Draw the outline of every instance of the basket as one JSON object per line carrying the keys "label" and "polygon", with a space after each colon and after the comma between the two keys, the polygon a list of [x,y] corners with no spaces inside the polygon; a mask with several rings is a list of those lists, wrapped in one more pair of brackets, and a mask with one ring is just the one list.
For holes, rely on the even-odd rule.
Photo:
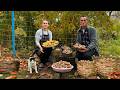
{"label": "basket", "polygon": [[107,58],[102,58],[98,60],[95,62],[95,64],[97,73],[103,77],[106,77],[107,78],[109,73],[111,72],[115,72],[117,68],[117,65],[115,61],[113,60],[115,59]]}
{"label": "basket", "polygon": [[87,78],[88,77],[95,76],[96,74],[94,63],[95,62],[91,61],[81,60],[82,61],[78,61],[77,64],[77,71],[80,76]]}

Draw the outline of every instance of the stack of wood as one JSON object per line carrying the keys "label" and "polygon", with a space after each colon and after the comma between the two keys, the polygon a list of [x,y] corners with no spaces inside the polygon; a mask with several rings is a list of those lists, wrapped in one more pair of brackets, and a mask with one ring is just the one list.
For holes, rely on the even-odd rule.
{"label": "stack of wood", "polygon": [[11,54],[7,52],[7,53],[4,54],[4,56],[0,57],[0,73],[10,73],[8,72],[18,71],[19,67],[19,61],[14,59],[12,55]]}
{"label": "stack of wood", "polygon": [[13,71],[18,71],[19,67],[19,62],[17,61],[0,61],[0,73],[9,73]]}

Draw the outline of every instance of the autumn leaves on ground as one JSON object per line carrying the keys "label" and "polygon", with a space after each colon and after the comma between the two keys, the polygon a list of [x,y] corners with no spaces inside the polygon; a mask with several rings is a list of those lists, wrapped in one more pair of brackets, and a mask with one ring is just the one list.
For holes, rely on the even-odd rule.
{"label": "autumn leaves on ground", "polygon": [[[15,58],[13,58],[11,54],[7,52],[2,56],[1,55],[0,62],[0,79],[62,79],[60,78],[69,79],[120,79],[120,63],[119,59],[108,58],[102,57],[96,59],[92,61],[88,61],[84,60],[80,61],[77,61],[77,70],[74,70],[74,68],[71,72],[63,73],[61,77],[61,73],[58,73],[54,71],[53,70],[51,67],[47,68],[47,67],[39,71],[39,73],[35,73],[35,70],[31,75],[27,70],[27,59]],[[3,48],[1,49],[5,50],[7,49]]]}

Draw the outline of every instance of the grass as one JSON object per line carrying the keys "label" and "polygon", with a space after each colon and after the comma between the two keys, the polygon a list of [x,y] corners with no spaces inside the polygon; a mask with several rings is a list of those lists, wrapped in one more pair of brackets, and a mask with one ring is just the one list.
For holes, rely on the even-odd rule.
{"label": "grass", "polygon": [[104,56],[111,56],[120,57],[120,38],[119,38],[115,40],[111,39],[112,40],[105,40],[107,41],[103,40],[99,40],[99,46],[100,54]]}

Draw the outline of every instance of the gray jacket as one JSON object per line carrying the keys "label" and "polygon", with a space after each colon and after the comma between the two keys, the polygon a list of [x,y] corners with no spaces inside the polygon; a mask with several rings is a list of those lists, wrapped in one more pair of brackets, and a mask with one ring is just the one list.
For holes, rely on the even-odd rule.
{"label": "gray jacket", "polygon": [[[95,50],[95,55],[98,56],[99,56],[99,54],[97,42],[97,38],[96,29],[93,27],[89,27],[91,26],[87,27],[88,28],[88,32],[90,41],[90,43],[87,48],[90,50],[93,49]],[[80,43],[81,41],[81,33],[78,31],[81,29],[77,30],[77,40],[76,41]]]}

